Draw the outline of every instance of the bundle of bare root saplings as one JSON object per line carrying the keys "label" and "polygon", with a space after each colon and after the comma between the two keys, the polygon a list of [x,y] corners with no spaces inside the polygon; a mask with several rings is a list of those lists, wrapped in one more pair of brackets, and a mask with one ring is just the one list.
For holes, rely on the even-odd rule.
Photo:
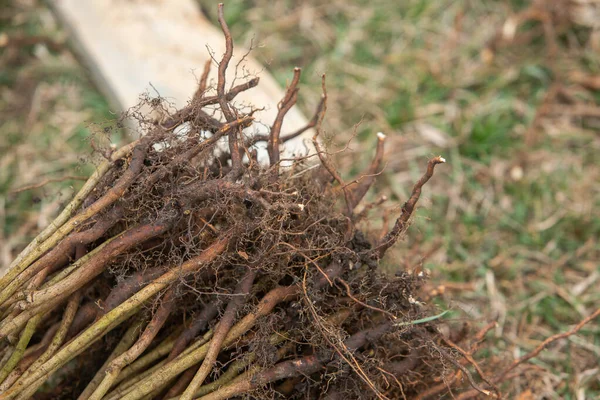
{"label": "bundle of bare root saplings", "polygon": [[[283,119],[296,100],[300,70],[296,69],[267,136],[245,137],[242,130],[253,123],[252,112],[243,113],[230,104],[237,94],[258,84],[257,78],[226,90],[225,73],[232,55],[232,41],[220,8],[220,19],[228,49],[218,64],[217,88],[207,88],[208,65],[196,94],[188,106],[150,125],[140,139],[118,150],[104,152],[105,160],[56,220],[22,251],[0,283],[1,341],[0,399],[90,399],[94,400],[272,398],[425,398],[447,391],[445,379],[464,380],[445,372],[456,370],[478,390],[487,394],[488,383],[478,386],[455,350],[436,330],[437,316],[417,301],[424,277],[405,273],[385,277],[378,269],[379,260],[405,231],[424,184],[433,176],[435,165],[445,161],[439,156],[430,160],[391,230],[374,243],[357,226],[366,213],[355,210],[382,167],[384,136],[379,134],[376,154],[368,170],[350,183],[344,183],[317,139],[326,107],[325,91],[314,118],[304,130],[280,133]],[[313,141],[317,154],[281,167],[280,145],[311,127],[317,132]],[[256,142],[267,142],[269,163],[265,166],[257,161]],[[187,134],[173,132],[185,123]],[[214,117],[217,108],[224,122]]]}

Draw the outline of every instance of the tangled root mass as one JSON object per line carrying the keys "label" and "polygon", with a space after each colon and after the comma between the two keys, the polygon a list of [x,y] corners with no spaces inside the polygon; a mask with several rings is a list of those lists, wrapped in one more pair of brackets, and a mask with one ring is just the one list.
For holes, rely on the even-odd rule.
{"label": "tangled root mass", "polygon": [[[443,158],[431,159],[423,176],[415,185],[393,228],[375,242],[359,226],[363,214],[355,212],[381,166],[385,136],[379,135],[376,155],[365,175],[346,184],[325,155],[317,138],[326,108],[326,92],[307,127],[281,136],[282,120],[296,101],[300,72],[297,68],[268,135],[248,138],[243,129],[253,124],[252,109],[244,113],[231,104],[237,94],[258,85],[258,78],[226,90],[225,76],[233,45],[220,8],[220,19],[228,49],[218,65],[217,89],[207,87],[208,67],[192,101],[184,108],[148,125],[147,134],[121,150],[103,152],[107,159],[82,190],[79,203],[74,202],[67,219],[58,220],[17,258],[10,273],[1,280],[2,321],[0,327],[4,357],[0,373],[0,399],[51,398],[108,399],[222,399],[248,396],[256,398],[413,398],[436,392],[446,369],[454,360],[451,350],[444,350],[433,320],[417,299],[424,278],[406,273],[383,275],[378,268],[382,256],[406,230],[422,188]],[[313,141],[316,153],[283,167],[280,152],[282,144],[312,128],[317,132]],[[269,165],[259,164],[255,144],[266,141]],[[173,133],[184,124],[187,128],[185,135]],[[211,107],[216,107],[225,120],[219,120]]]}

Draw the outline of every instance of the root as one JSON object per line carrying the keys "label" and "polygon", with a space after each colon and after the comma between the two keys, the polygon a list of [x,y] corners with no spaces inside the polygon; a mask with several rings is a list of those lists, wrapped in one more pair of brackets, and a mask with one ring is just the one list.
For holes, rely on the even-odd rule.
{"label": "root", "polygon": [[[152,109],[163,112],[160,120],[132,111],[129,116],[138,119],[143,139],[116,152],[94,148],[107,158],[55,226],[44,231],[13,263],[14,268],[0,282],[0,353],[0,400],[27,399],[38,390],[81,400],[138,400],[154,398],[226,398],[233,396],[315,398],[319,395],[387,399],[418,396],[420,391],[440,395],[449,389],[435,387],[448,364],[458,368],[453,385],[461,385],[460,376],[484,392],[498,383],[473,357],[481,338],[454,334],[445,342],[434,327],[445,313],[419,304],[424,278],[398,270],[397,276],[385,275],[377,268],[380,258],[406,231],[424,185],[443,158],[430,159],[426,173],[417,183],[390,233],[363,231],[372,216],[381,217],[380,200],[357,209],[383,169],[384,135],[378,135],[376,152],[367,169],[354,179],[345,182],[320,138],[328,98],[323,75],[323,94],[313,118],[299,130],[285,134],[281,130],[299,96],[300,69],[296,69],[267,134],[244,138],[243,130],[254,123],[254,110],[234,107],[235,96],[258,85],[258,78],[244,77],[245,82],[234,87],[225,77],[233,56],[233,42],[220,5],[218,17],[227,49],[218,63],[216,88],[209,88],[208,75],[212,64],[207,62],[190,104],[175,112],[158,98],[148,100]],[[280,165],[282,144],[314,127],[313,143],[319,160],[312,155]],[[269,166],[258,163],[257,141],[266,141]],[[320,162],[319,168],[310,167],[310,161]]]}
{"label": "root", "polygon": [[177,155],[170,163],[168,168],[161,168],[148,177],[146,183],[146,187],[149,188],[153,187],[158,181],[165,178],[166,175],[175,168],[180,167],[183,162],[187,162],[200,153],[205,150],[210,149],[223,137],[231,132],[234,132],[238,129],[248,127],[252,122],[254,118],[247,116],[224,124],[220,124],[221,126],[210,138],[195,145],[190,149],[181,154]]}
{"label": "root", "polygon": [[183,351],[198,333],[205,329],[210,321],[218,314],[218,307],[213,303],[208,303],[202,310],[186,330],[183,331],[176,341],[166,361],[171,361],[183,352]]}
{"label": "root", "polygon": [[52,250],[16,277],[0,294],[0,303],[5,301],[18,290],[18,288],[36,274],[45,269],[48,270],[46,274],[54,270],[56,266],[67,262],[69,258],[75,251],[75,246],[84,246],[99,238],[122,217],[122,208],[115,208],[110,214],[96,223],[90,229],[70,235],[62,241]]}
{"label": "root", "polygon": [[351,202],[349,208],[354,210],[366,194],[374,182],[376,177],[381,171],[381,166],[383,161],[385,137],[382,133],[378,133],[377,138],[378,138],[377,143],[376,153],[369,168],[361,177],[354,181],[352,186],[349,189],[348,197]]}
{"label": "root", "polygon": [[198,387],[201,386],[205,379],[212,369],[218,355],[221,350],[221,346],[233,324],[236,314],[243,305],[245,300],[249,293],[256,275],[256,270],[249,270],[236,289],[235,296],[228,304],[224,314],[216,328],[205,357],[198,371],[187,388],[181,396],[181,400],[191,400]]}
{"label": "root", "polygon": [[106,374],[104,378],[89,398],[89,400],[100,400],[109,390],[124,367],[130,364],[138,358],[149,346],[160,330],[163,326],[172,310],[173,306],[172,298],[173,292],[169,291],[164,297],[159,308],[137,342],[128,350],[110,362],[106,370]]}
{"label": "root", "polygon": [[30,320],[25,327],[15,348],[10,357],[3,366],[0,372],[0,383],[3,382],[21,359],[29,342],[37,327],[41,320],[41,315],[38,315]]}
{"label": "root", "polygon": [[22,375],[21,378],[28,376],[31,372],[36,370],[52,356],[60,347],[65,341],[68,330],[73,320],[81,299],[81,293],[77,292],[71,296],[67,305],[59,327],[52,339],[48,347]]}
{"label": "root", "polygon": [[85,214],[85,218],[74,219],[68,220],[71,216],[79,207],[87,197],[94,189],[96,185],[107,172],[115,161],[123,157],[138,145],[137,141],[124,146],[113,154],[111,160],[102,163],[88,180],[69,204],[65,208],[58,217],[31,242],[16,258],[10,265],[6,274],[0,278],[0,292],[3,292],[7,286],[16,276],[22,272],[41,255],[50,250],[63,238],[79,224],[84,219],[94,214],[89,212]]}
{"label": "root", "polygon": [[105,246],[102,252],[97,253],[94,257],[90,258],[88,262],[64,279],[49,287],[33,293],[29,296],[29,301],[22,306],[25,311],[15,318],[9,326],[0,328],[0,337],[7,335],[17,330],[22,323],[35,315],[45,312],[60,303],[74,292],[78,290],[101,273],[109,262],[117,256],[138,243],[161,234],[170,228],[172,221],[157,221],[156,223],[134,228],[117,237]]}
{"label": "root", "polygon": [[[235,120],[235,116],[225,96],[226,72],[230,61],[233,55],[233,42],[232,37],[224,17],[223,8],[223,4],[218,4],[218,20],[225,37],[226,50],[219,64],[218,69],[217,96],[221,111],[229,123]],[[234,182],[242,172],[242,161],[239,147],[238,130],[232,130],[229,134],[229,148],[232,165],[231,178]]]}
{"label": "root", "polygon": [[431,346],[446,360],[453,364],[463,375],[467,377],[469,384],[477,391],[486,396],[490,396],[491,392],[480,387],[474,380],[472,374],[451,355],[443,349],[436,345],[435,343],[431,342]]}
{"label": "root", "polygon": [[79,396],[77,400],[83,400],[88,399],[100,384],[104,378],[106,369],[112,361],[132,346],[142,327],[142,321],[139,319],[133,322],[125,333],[122,338],[108,358],[84,390]]}
{"label": "root", "polygon": [[146,301],[165,288],[178,277],[179,273],[191,272],[217,257],[227,246],[228,238],[224,237],[216,242],[199,256],[189,261],[179,269],[173,269],[158,278],[119,306],[105,315],[59,351],[36,371],[19,381],[5,393],[0,396],[1,400],[13,399],[25,387],[34,383],[38,380],[45,379],[82,352],[98,339],[134,314],[142,305]]}
{"label": "root", "polygon": [[323,366],[316,355],[312,355],[293,360],[282,362],[267,370],[251,375],[247,373],[243,375],[237,380],[227,386],[201,398],[203,400],[218,400],[230,398],[237,395],[255,390],[270,382],[294,376],[305,375],[309,375],[323,368]]}
{"label": "root", "polygon": [[294,68],[294,75],[291,83],[287,90],[285,95],[278,105],[278,112],[272,126],[271,126],[267,149],[269,154],[270,164],[274,169],[273,173],[276,178],[279,174],[280,146],[280,134],[284,118],[287,113],[295,104],[297,100],[298,90],[297,86],[299,82],[301,74],[300,68]]}
{"label": "root", "polygon": [[[147,378],[138,383],[137,387],[131,392],[124,396],[122,400],[137,400],[159,388],[164,384],[195,364],[203,360],[207,356],[209,345],[204,345],[187,354],[183,354],[157,371],[157,377],[153,379]],[[299,286],[289,286],[274,289],[265,296],[253,313],[247,315],[240,321],[232,327],[223,342],[223,346],[227,347],[253,327],[259,317],[267,315],[278,303],[292,298],[297,296],[299,292]]]}
{"label": "root", "polygon": [[386,234],[374,251],[377,257],[382,258],[385,253],[398,239],[407,229],[409,220],[412,215],[415,206],[419,199],[423,187],[433,175],[434,171],[436,165],[447,162],[444,158],[439,156],[429,160],[426,173],[421,178],[415,185],[414,185],[410,199],[404,203],[400,217],[396,221],[394,226],[390,232]]}
{"label": "root", "polygon": [[56,284],[44,289],[30,295],[32,300],[27,304],[26,309],[30,309],[35,308],[52,301],[59,301],[84,285],[101,273],[107,265],[116,257],[137,244],[157,236],[167,231],[172,225],[178,214],[175,210],[169,210],[170,217],[166,220],[158,220],[154,223],[133,228],[118,236],[105,247],[101,253],[91,259],[85,264],[67,277]]}
{"label": "root", "polygon": [[[320,356],[314,355],[307,356],[292,360],[282,362],[277,364],[273,367],[255,374],[246,373],[230,384],[216,391],[209,395],[202,397],[203,400],[217,400],[226,399],[240,394],[247,393],[262,387],[266,384],[272,382],[282,379],[297,376],[308,376],[324,368],[324,364],[334,353]],[[392,324],[383,324],[377,328],[354,335],[346,341],[345,346],[350,350],[355,350],[361,347],[366,343],[379,337],[385,333],[391,328]]]}
{"label": "root", "polygon": [[321,164],[339,184],[343,192],[347,210],[346,214],[349,218],[353,213],[352,205],[352,200],[344,182],[340,174],[327,157],[320,144],[318,138],[321,133],[321,127],[323,119],[327,109],[327,94],[325,82],[325,76],[323,73],[322,78],[322,96],[321,105],[322,103],[321,113],[317,119],[315,136],[314,134],[312,141],[315,148]]}
{"label": "root", "polygon": [[[293,132],[285,135],[281,137],[280,142],[285,143],[301,135],[305,132],[317,126],[317,124],[321,115],[324,111],[325,99],[326,98],[322,97],[313,116],[309,122],[304,126]],[[262,135],[258,134],[254,136],[249,140],[248,147],[254,146],[257,142],[267,142],[271,140],[270,135]]]}
{"label": "root", "polygon": [[178,395],[182,393],[189,385],[192,381],[197,371],[197,367],[191,367],[182,374],[176,382],[167,392],[163,398],[165,400],[175,397],[175,398],[179,399]]}

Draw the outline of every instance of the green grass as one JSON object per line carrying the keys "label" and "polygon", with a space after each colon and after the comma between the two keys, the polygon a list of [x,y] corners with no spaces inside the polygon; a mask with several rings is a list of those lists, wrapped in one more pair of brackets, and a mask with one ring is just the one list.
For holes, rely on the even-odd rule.
{"label": "green grass", "polygon": [[89,176],[94,168],[88,139],[96,124],[108,120],[114,120],[106,101],[90,81],[86,70],[74,60],[65,43],[58,51],[41,44],[11,45],[12,38],[35,36],[46,37],[58,43],[64,42],[58,28],[49,23],[50,11],[42,7],[10,2],[4,7],[0,23],[0,35],[10,38],[7,45],[0,49],[0,82],[3,88],[0,103],[4,118],[0,119],[0,151],[2,155],[0,173],[0,197],[2,201],[0,238],[7,238],[18,234],[23,236],[9,245],[17,249],[25,244],[40,227],[35,225],[35,216],[40,211],[50,212],[53,202],[65,203],[81,183],[73,180],[54,182],[39,188],[16,193],[19,188],[49,179],[55,179],[68,175]]}
{"label": "green grass", "polygon": [[[303,67],[300,107],[310,115],[320,96],[320,74],[326,73],[330,105],[325,127],[335,147],[343,147],[360,120],[352,153],[338,157],[339,169],[355,176],[370,162],[363,155],[373,153],[376,131],[388,134],[388,163],[370,198],[386,193],[392,215],[396,215],[431,155],[442,154],[448,161],[427,185],[409,233],[385,261],[391,272],[423,263],[431,273],[431,286],[470,283],[472,289],[448,290],[430,301],[453,312],[443,320],[472,321],[477,326],[498,318],[498,336],[491,333],[477,360],[504,360],[531,350],[544,337],[567,330],[582,317],[577,310],[591,311],[599,307],[598,280],[581,293],[573,294],[574,288],[599,268],[600,246],[588,240],[600,236],[600,170],[597,160],[600,136],[598,119],[571,118],[561,113],[545,116],[533,145],[526,142],[527,134],[548,91],[558,83],[576,91],[575,98],[600,105],[600,92],[573,87],[568,77],[571,70],[600,74],[600,52],[590,49],[588,28],[572,26],[558,36],[560,51],[555,61],[547,56],[546,39],[541,34],[519,46],[500,46],[491,64],[481,59],[483,49],[512,12],[526,8],[530,1],[439,1],[411,0],[395,3],[384,0],[338,2],[237,0],[226,3],[226,16],[237,44],[248,45],[252,37],[258,46],[253,53],[283,86],[290,79],[293,66]],[[20,95],[2,97],[3,106],[18,109],[0,122],[0,150],[7,152],[0,170],[0,198],[4,197],[2,232],[6,238],[17,233],[25,236],[12,250],[18,249],[36,229],[35,224],[23,232],[19,230],[53,199],[68,199],[73,182],[59,183],[14,195],[8,191],[48,176],[89,174],[89,151],[87,137],[114,119],[106,102],[88,81],[86,70],[57,53],[39,59],[33,45],[20,49],[17,57],[9,58],[6,49],[0,49],[0,83],[7,93]],[[526,380],[502,387],[511,399],[529,386],[536,397],[541,389],[554,391],[551,398],[575,399],[578,390],[588,398],[600,397],[600,384],[594,378],[578,383],[582,373],[597,367],[594,352],[573,341],[541,354],[535,362],[549,371],[531,373]],[[15,6],[0,23],[0,31],[60,37],[59,29],[45,29],[39,16],[49,12],[42,7]],[[35,88],[49,92],[33,124],[26,122]],[[581,331],[579,339],[600,350],[600,330],[598,322]],[[419,133],[415,124],[427,124],[443,133],[444,145],[438,146]],[[66,110],[79,113],[72,124],[55,117]],[[199,0],[205,11],[216,21],[214,2]],[[519,28],[521,34],[540,28],[536,21]],[[437,248],[424,262],[420,257]]]}
{"label": "green grass", "polygon": [[[402,140],[390,140],[388,168],[376,189],[400,205],[423,169],[427,156],[441,153],[448,161],[427,186],[419,209],[407,237],[386,262],[393,273],[417,246],[425,253],[440,239],[443,245],[424,265],[431,270],[433,284],[473,282],[473,291],[450,291],[435,300],[443,309],[457,302],[469,305],[482,322],[492,320],[502,311],[492,304],[486,275],[492,274],[506,313],[501,328],[502,336],[490,338],[494,355],[506,358],[517,347],[522,354],[532,348],[532,342],[567,329],[581,317],[557,291],[556,286],[567,292],[598,267],[599,246],[594,244],[581,252],[584,242],[600,235],[600,217],[592,211],[600,205],[600,187],[597,182],[598,123],[575,119],[565,123],[564,116],[548,116],[533,145],[526,144],[526,134],[551,86],[567,81],[569,69],[598,74],[600,58],[589,46],[589,29],[573,26],[558,36],[561,53],[558,61],[547,58],[546,38],[539,34],[523,45],[500,47],[490,65],[483,62],[479,55],[512,10],[516,12],[529,6],[529,1],[456,2],[411,0],[392,5],[385,1],[324,3],[320,2],[270,2],[257,0],[250,2],[231,1],[226,7],[234,9],[232,30],[238,43],[247,43],[250,36],[260,45],[253,55],[265,63],[283,86],[295,65],[304,69],[301,105],[308,114],[319,94],[319,74],[326,72],[330,96],[329,129],[342,147],[353,125],[363,119],[357,134],[356,155],[338,158],[340,170],[356,173],[369,162],[356,160],[373,147],[375,132],[380,131]],[[572,342],[569,357],[539,358],[549,373],[567,373],[566,383],[554,385],[556,398],[575,398],[576,374],[593,365],[588,354]],[[416,122],[424,122],[446,133],[449,144],[438,148],[410,128]],[[569,300],[589,311],[600,306],[599,299],[587,291]],[[600,343],[597,324],[581,337],[597,347]],[[600,386],[592,381],[583,387],[587,399],[600,395]],[[525,33],[541,27],[538,22],[527,22],[517,32]],[[312,16],[308,28],[297,25],[306,14]],[[578,49],[568,45],[574,34],[582,44]],[[589,97],[600,103],[599,93],[579,91]],[[524,388],[506,387],[514,397]],[[213,4],[200,0],[208,11]],[[423,149],[417,157],[410,150]],[[541,380],[543,373],[530,379]]]}

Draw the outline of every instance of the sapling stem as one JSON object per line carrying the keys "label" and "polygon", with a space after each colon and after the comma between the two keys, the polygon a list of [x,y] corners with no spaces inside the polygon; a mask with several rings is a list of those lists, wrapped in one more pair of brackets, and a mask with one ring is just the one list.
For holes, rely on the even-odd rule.
{"label": "sapling stem", "polygon": [[63,210],[55,220],[51,223],[20,253],[10,265],[6,274],[0,278],[0,292],[2,292],[10,282],[40,256],[51,249],[80,223],[94,215],[101,210],[96,209],[82,213],[76,218],[69,219],[80,206],[88,195],[92,192],[100,180],[112,166],[115,161],[123,157],[129,153],[139,144],[139,140],[124,146],[118,150],[112,155],[110,160],[102,162],[74,198]]}

